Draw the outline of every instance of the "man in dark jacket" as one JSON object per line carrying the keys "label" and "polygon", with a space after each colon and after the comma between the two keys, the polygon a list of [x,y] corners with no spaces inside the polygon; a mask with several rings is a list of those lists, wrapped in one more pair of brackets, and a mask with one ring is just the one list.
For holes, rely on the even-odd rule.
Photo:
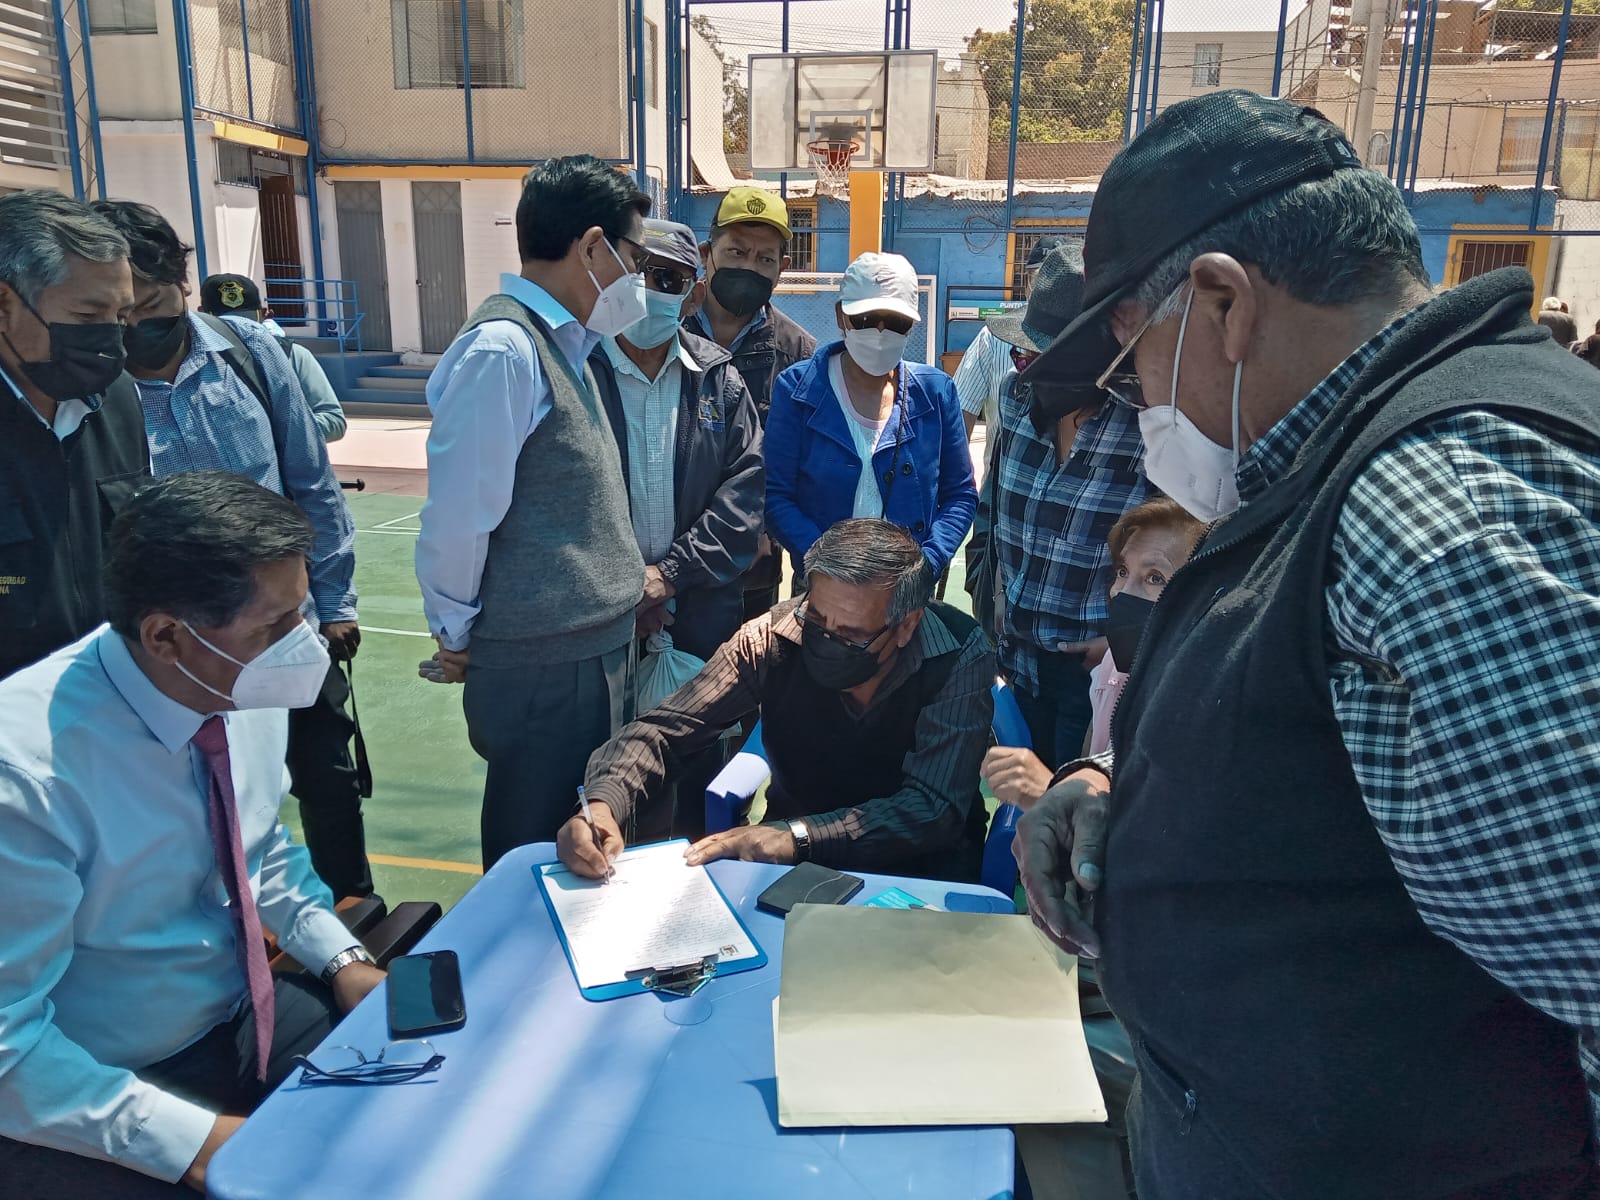
{"label": "man in dark jacket", "polygon": [[[1148,480],[1213,527],[1150,612],[1115,720],[1110,756],[1073,765],[1025,818],[1016,843],[1035,921],[1062,945],[1105,956],[1100,980],[1136,1045],[1141,1084],[1127,1114],[1140,1198],[1591,1197],[1600,1193],[1589,1085],[1600,1022],[1600,892],[1594,885],[1600,813],[1600,702],[1592,662],[1600,625],[1600,380],[1529,321],[1534,283],[1520,268],[1491,272],[1433,298],[1404,198],[1316,111],[1234,90],[1185,101],[1164,112],[1106,170],[1087,228],[1084,311],[1021,378],[1081,384],[1100,380],[1139,411]],[[1097,893],[1093,927],[1080,909],[1081,892]]]}
{"label": "man in dark jacket", "polygon": [[[789,249],[791,235],[786,204],[780,196],[753,186],[731,188],[719,208],[707,241],[700,248],[706,275],[702,306],[688,320],[690,331],[703,335],[730,352],[753,397],[764,429],[774,381],[783,370],[814,355],[817,340],[771,303],[771,293],[790,264]],[[777,599],[782,552],[763,534],[756,561],[744,580],[746,621],[766,611]]]}
{"label": "man in dark jacket", "polygon": [[[675,648],[706,661],[742,624],[743,575],[755,557],[761,529],[765,484],[761,428],[750,392],[725,349],[680,328],[683,310],[697,301],[699,253],[692,231],[679,223],[651,219],[644,222],[647,316],[622,335],[604,338],[589,359],[619,448],[628,484],[632,525],[646,566],[645,592],[638,608],[638,636],[648,639],[665,631]],[[703,790],[721,762],[713,752],[682,769],[680,790],[685,800],[674,831],[695,833],[703,823]]]}
{"label": "man in dark jacket", "polygon": [[0,679],[92,631],[105,618],[101,579],[105,545],[112,518],[148,475],[149,455],[138,395],[123,369],[122,321],[134,304],[126,239],[83,204],[53,191],[35,189],[0,197],[0,517]]}

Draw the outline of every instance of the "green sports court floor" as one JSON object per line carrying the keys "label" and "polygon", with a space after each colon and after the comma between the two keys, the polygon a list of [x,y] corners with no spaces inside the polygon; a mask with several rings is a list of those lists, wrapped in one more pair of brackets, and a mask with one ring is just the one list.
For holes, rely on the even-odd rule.
{"label": "green sports court floor", "polygon": [[[367,840],[377,890],[390,902],[433,898],[448,908],[473,885],[481,872],[478,815],[485,767],[468,744],[461,708],[461,687],[428,683],[417,676],[416,664],[433,652],[413,571],[413,553],[421,499],[413,496],[346,493],[357,529],[356,573],[363,638],[355,666],[356,698],[374,775],[374,796],[364,805]],[[970,607],[962,585],[962,555],[956,555],[946,598],[964,609]],[[293,797],[284,805],[284,818],[298,840],[301,831]]]}

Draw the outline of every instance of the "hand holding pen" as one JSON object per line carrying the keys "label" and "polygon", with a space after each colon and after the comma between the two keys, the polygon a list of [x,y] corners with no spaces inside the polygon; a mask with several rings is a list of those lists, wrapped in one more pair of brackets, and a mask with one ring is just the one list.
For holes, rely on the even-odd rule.
{"label": "hand holding pen", "polygon": [[[588,827],[596,850],[605,866],[605,873],[602,879],[602,883],[609,884],[615,873],[611,863],[611,856],[606,853],[606,840],[596,825],[592,809],[587,799],[584,787],[580,785],[577,790],[582,818]],[[605,811],[609,817],[609,806],[605,806]],[[617,836],[620,843],[620,832]]]}

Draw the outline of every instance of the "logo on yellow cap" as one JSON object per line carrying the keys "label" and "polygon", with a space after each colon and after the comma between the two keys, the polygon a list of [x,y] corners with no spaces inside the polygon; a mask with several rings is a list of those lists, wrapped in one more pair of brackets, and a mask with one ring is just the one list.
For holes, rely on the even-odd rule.
{"label": "logo on yellow cap", "polygon": [[243,288],[237,281],[228,281],[221,285],[218,293],[220,302],[227,308],[239,308],[245,303],[245,297]]}
{"label": "logo on yellow cap", "polygon": [[758,216],[765,212],[767,206],[764,200],[758,196],[752,196],[747,199],[745,206],[746,212],[753,216]]}

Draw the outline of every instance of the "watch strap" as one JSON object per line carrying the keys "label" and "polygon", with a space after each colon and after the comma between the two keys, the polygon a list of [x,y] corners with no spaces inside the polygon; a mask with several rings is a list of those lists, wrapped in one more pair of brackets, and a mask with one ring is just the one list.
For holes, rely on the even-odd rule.
{"label": "watch strap", "polygon": [[323,983],[331,985],[334,978],[344,967],[356,962],[363,962],[375,965],[375,959],[363,946],[355,945],[338,954],[325,965],[321,973]]}

